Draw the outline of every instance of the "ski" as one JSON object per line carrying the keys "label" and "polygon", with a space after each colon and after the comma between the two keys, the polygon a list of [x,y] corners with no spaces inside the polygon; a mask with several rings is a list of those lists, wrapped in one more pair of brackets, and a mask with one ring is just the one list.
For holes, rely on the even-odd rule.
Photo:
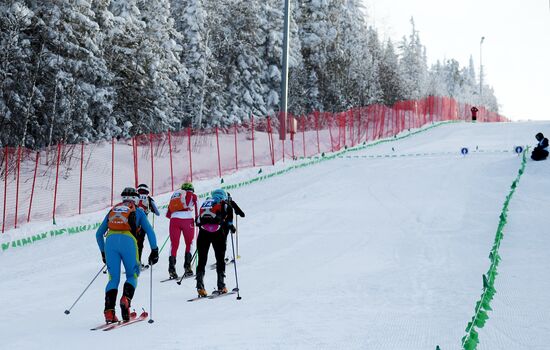
{"label": "ski", "polygon": [[[225,264],[226,266],[231,264],[235,262],[234,261],[232,258],[231,260],[227,258],[225,260]],[[210,269],[213,270],[215,270],[217,266],[217,263],[214,263],[210,265]]]}
{"label": "ski", "polygon": [[222,293],[224,294],[217,292],[219,291],[213,291],[211,295],[207,297],[209,298],[207,299],[213,299],[229,295],[231,295],[235,294],[239,291],[238,288],[234,288],[233,290],[226,292],[228,293]]}
{"label": "ski", "polygon": [[142,321],[143,321],[148,318],[148,312],[144,311],[137,317],[131,318],[130,320],[126,321],[121,321],[117,323],[110,324],[110,326],[102,329],[104,330],[102,331],[109,331],[115,329],[132,324]]}
{"label": "ski", "polygon": [[189,302],[192,302],[203,299],[208,299],[208,296],[202,297],[198,297],[200,296],[186,300]]}
{"label": "ski", "polygon": [[186,275],[184,274],[183,276],[178,279],[177,284],[180,285],[181,285],[182,281],[185,279],[187,279],[195,277],[195,274]]}
{"label": "ski", "polygon": [[170,277],[169,278],[161,280],[160,282],[163,283],[169,281],[174,281],[179,280],[179,276],[178,278],[174,278]]}
{"label": "ski", "polygon": [[191,274],[193,275],[184,275],[180,277],[174,278],[170,277],[166,279],[159,281],[162,283],[169,281],[178,281],[178,284],[181,284],[181,282],[183,279],[187,279],[190,278],[195,277],[195,274]]}
{"label": "ski", "polygon": [[218,291],[213,291],[212,294],[204,297],[197,297],[186,300],[189,302],[192,302],[203,299],[213,299],[224,296],[236,294],[239,290],[236,288],[235,288],[227,293],[220,294]]}
{"label": "ski", "polygon": [[[117,321],[119,322],[109,323],[104,323],[100,325],[90,329],[90,330],[94,331],[96,330],[100,330],[114,325],[122,322],[124,321]],[[137,317],[137,313],[135,312],[131,312],[130,316],[130,320],[132,320],[136,318]]]}

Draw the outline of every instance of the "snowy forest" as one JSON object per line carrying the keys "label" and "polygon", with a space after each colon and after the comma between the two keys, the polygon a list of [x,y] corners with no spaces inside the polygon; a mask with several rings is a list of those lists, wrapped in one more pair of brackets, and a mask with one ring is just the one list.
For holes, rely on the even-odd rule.
{"label": "snowy forest", "polygon": [[[67,143],[86,142],[193,127],[225,126],[246,121],[253,115],[258,118],[277,115],[280,99],[283,14],[283,0],[3,0],[0,5],[0,146],[22,146],[36,148],[52,145],[62,140]],[[396,101],[422,98],[430,95],[449,96],[461,102],[480,105],[498,113],[498,103],[490,86],[483,86],[483,96],[479,95],[479,80],[471,57],[468,67],[463,67],[454,59],[447,58],[429,66],[426,51],[412,18],[410,32],[397,42],[381,40],[359,0],[293,0],[290,39],[289,112],[297,115],[315,111],[342,111],[352,107],[376,104],[393,105]]]}

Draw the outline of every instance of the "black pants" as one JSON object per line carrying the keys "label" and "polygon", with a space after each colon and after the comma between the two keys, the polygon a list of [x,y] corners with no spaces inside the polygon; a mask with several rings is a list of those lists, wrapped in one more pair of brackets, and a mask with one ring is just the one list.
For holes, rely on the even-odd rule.
{"label": "black pants", "polygon": [[[220,287],[220,277],[225,275],[225,262],[226,242],[227,234],[221,229],[215,232],[209,232],[200,228],[197,240],[198,262],[196,274],[197,274],[197,288],[204,288],[203,279],[207,262],[210,245],[213,247],[216,259],[216,269],[218,276],[218,287]],[[223,276],[222,278],[222,284],[223,282]]]}
{"label": "black pants", "polygon": [[138,251],[139,262],[141,263],[141,261],[143,249],[145,237],[145,232],[141,227],[137,230],[136,239],[137,243]]}
{"label": "black pants", "polygon": [[549,152],[543,149],[535,148],[532,153],[531,158],[536,161],[543,160],[544,160],[548,157],[549,153]]}

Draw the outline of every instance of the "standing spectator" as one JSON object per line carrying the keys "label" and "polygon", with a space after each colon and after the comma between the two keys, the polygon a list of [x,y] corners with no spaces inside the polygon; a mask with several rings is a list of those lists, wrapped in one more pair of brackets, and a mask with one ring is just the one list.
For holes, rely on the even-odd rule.
{"label": "standing spectator", "polygon": [[537,146],[533,149],[531,156],[532,159],[536,161],[543,160],[544,160],[548,157],[549,153],[548,148],[549,146],[549,142],[547,138],[545,138],[543,134],[539,132],[540,133],[537,133],[535,137],[538,142]]}
{"label": "standing spectator", "polygon": [[473,106],[472,105],[471,112],[471,117],[473,122],[475,122],[477,119],[477,112],[479,111],[477,107]]}

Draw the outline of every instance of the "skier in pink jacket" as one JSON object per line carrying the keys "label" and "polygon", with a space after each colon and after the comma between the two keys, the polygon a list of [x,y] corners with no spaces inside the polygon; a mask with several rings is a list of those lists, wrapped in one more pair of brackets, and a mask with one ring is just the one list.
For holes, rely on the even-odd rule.
{"label": "skier in pink jacket", "polygon": [[181,189],[176,190],[171,197],[168,207],[166,217],[170,219],[169,228],[171,248],[168,271],[171,279],[179,278],[175,269],[177,252],[179,246],[181,234],[183,233],[185,244],[184,277],[192,276],[193,272],[191,266],[192,255],[190,251],[195,235],[195,219],[198,213],[197,204],[197,197],[194,193],[193,183],[187,182],[181,186]]}

